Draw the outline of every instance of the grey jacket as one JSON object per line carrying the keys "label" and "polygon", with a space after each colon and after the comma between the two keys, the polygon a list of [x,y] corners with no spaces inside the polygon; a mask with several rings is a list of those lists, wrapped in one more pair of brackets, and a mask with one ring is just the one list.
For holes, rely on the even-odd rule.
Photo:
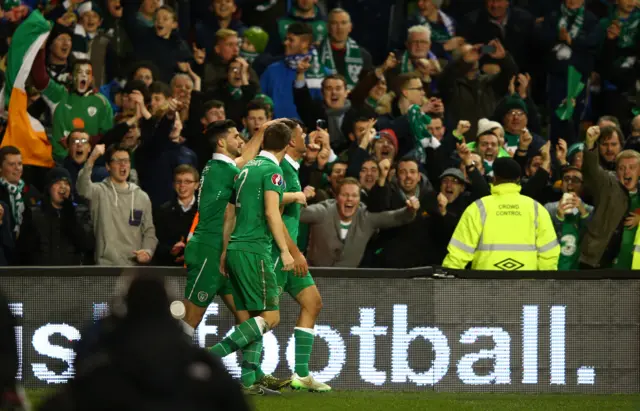
{"label": "grey jacket", "polygon": [[308,252],[308,258],[310,265],[317,267],[358,267],[365,251],[366,246],[369,240],[378,229],[384,229],[396,227],[411,222],[414,217],[414,213],[404,208],[396,210],[377,213],[368,212],[364,203],[360,205],[353,219],[344,242],[340,239],[340,220],[335,199],[331,199],[302,209],[300,221],[311,225]]}
{"label": "grey jacket", "polygon": [[97,265],[126,266],[136,265],[134,251],[146,250],[152,257],[158,242],[152,217],[152,207],[148,195],[132,182],[125,190],[112,185],[109,177],[100,183],[91,182],[92,167],[85,165],[78,175],[77,186],[77,192],[91,202],[91,216],[94,228],[96,243],[95,260]]}
{"label": "grey jacket", "polygon": [[587,229],[581,248],[580,262],[593,267],[599,267],[605,253],[607,254],[605,260],[611,260],[619,251],[621,231],[619,227],[628,212],[629,204],[629,195],[627,190],[621,185],[616,176],[601,168],[599,164],[599,156],[597,149],[592,150],[585,150],[582,170],[584,181],[584,186],[588,188],[593,195],[595,211]]}

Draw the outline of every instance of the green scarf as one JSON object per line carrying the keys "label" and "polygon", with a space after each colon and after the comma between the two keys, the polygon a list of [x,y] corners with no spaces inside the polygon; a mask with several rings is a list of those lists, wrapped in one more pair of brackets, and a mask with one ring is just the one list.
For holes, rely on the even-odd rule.
{"label": "green scarf", "polygon": [[369,96],[368,96],[365,101],[365,105],[366,104],[374,109],[376,109],[378,106],[378,101],[375,99]]}
{"label": "green scarf", "polygon": [[10,183],[4,178],[0,178],[0,185],[6,188],[9,194],[10,198],[10,203],[12,215],[15,221],[15,226],[14,230],[18,235],[23,219],[23,214],[25,210],[24,198],[22,197],[22,193],[25,186],[24,180],[20,180],[17,185]]}
{"label": "green scarf", "polygon": [[236,101],[241,99],[243,95],[242,89],[239,87],[235,87],[228,83],[227,84],[227,90],[232,99],[232,100]]}
{"label": "green scarf", "polygon": [[563,1],[561,5],[561,17],[558,23],[558,31],[562,28],[567,28],[569,23],[567,22],[571,19],[575,18],[571,27],[568,31],[570,36],[572,40],[576,38],[580,32],[584,23],[584,14],[585,10],[583,6],[577,9],[568,9]]}
{"label": "green scarf", "polygon": [[513,147],[517,148],[519,144],[519,135],[508,133],[510,132],[505,131],[505,142],[506,146],[510,148]]}
{"label": "green scarf", "polygon": [[434,146],[434,139],[437,143],[437,139],[433,138],[426,127],[431,123],[431,117],[421,111],[421,107],[415,104],[408,109],[407,116],[409,120],[411,132],[414,137],[415,147],[414,148],[416,156],[421,163],[426,163],[426,159],[425,146]]}
{"label": "green scarf", "polygon": [[259,55],[259,53],[255,52],[249,52],[242,50],[240,50],[239,55],[243,58],[251,65]]}
{"label": "green scarf", "polygon": [[415,69],[411,61],[408,51],[405,51],[402,56],[401,63],[401,74],[408,73],[415,71]]}
{"label": "green scarf", "polygon": [[635,9],[626,20],[618,19],[616,11],[616,17],[612,20],[617,20],[621,23],[620,30],[620,34],[618,38],[618,48],[628,48],[634,46],[638,40],[638,31],[640,24],[640,10]]}
{"label": "green scarf", "polygon": [[[356,42],[349,37],[346,43],[345,65],[347,76],[346,75],[347,87],[350,91],[359,80],[359,76],[364,64],[360,48]],[[338,73],[333,56],[333,51],[329,39],[325,39],[320,47],[321,51],[320,58],[321,65],[327,69],[330,73]]]}
{"label": "green scarf", "polygon": [[292,7],[288,16],[280,18],[277,22],[279,35],[282,42],[285,40],[289,25],[295,22],[300,22],[305,23],[311,26],[313,33],[313,44],[319,44],[326,38],[327,32],[327,24],[319,15],[319,8],[315,5],[315,16],[311,19],[306,19],[295,16],[296,8]]}
{"label": "green scarf", "polygon": [[417,20],[419,24],[427,26],[431,32],[431,38],[432,42],[437,43],[442,43],[446,42],[452,38],[455,34],[455,26],[451,18],[441,11],[438,11],[439,18],[442,22],[442,24],[430,22],[427,18],[420,14],[417,15]]}

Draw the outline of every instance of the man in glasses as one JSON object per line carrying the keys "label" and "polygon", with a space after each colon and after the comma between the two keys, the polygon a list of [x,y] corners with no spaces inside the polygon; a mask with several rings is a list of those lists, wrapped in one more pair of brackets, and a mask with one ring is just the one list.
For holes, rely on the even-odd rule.
{"label": "man in glasses", "polygon": [[563,196],[561,200],[546,204],[545,207],[551,216],[561,247],[561,251],[558,266],[558,270],[574,270],[579,268],[580,246],[583,237],[588,223],[592,216],[593,206],[584,203],[580,197],[583,187],[583,176],[581,170],[572,166],[564,168],[562,176],[562,188]]}
{"label": "man in glasses", "polygon": [[63,163],[63,167],[69,172],[73,189],[72,197],[77,201],[83,202],[87,201],[77,194],[76,184],[79,172],[83,167],[91,152],[91,145],[89,135],[82,129],[74,129],[71,132],[67,140],[68,146],[68,154]]}
{"label": "man in glasses", "polygon": [[175,198],[161,205],[154,213],[154,224],[156,228],[159,244],[154,260],[154,264],[166,266],[182,266],[184,262],[184,251],[188,234],[197,210],[196,197],[195,193],[199,186],[200,175],[194,167],[186,163],[175,168],[173,175],[173,184],[175,192]]}
{"label": "man in glasses", "polygon": [[[128,180],[131,169],[131,159],[129,150],[119,145],[111,145],[105,154],[105,146],[100,144],[95,147],[78,176],[77,187],[79,194],[91,202],[91,214],[96,240],[95,260],[97,265],[130,266],[150,263],[158,242],[152,217],[152,208],[149,196],[136,185]],[[99,183],[92,183],[91,174],[96,160],[104,155],[109,176]]]}

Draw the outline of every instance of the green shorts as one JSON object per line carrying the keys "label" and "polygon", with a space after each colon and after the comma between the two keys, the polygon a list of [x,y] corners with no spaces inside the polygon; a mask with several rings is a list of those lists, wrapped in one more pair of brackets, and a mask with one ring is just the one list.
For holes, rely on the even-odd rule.
{"label": "green shorts", "polygon": [[197,306],[202,307],[206,307],[212,302],[216,295],[223,295],[232,294],[233,288],[228,278],[222,275],[219,271],[219,267],[221,254],[221,250],[206,244],[190,241],[185,250],[185,262],[187,269],[187,280],[185,288],[185,298]]}
{"label": "green shorts", "polygon": [[273,260],[275,261],[274,268],[276,275],[279,291],[279,295],[286,291],[294,300],[300,292],[306,288],[315,285],[315,283],[309,271],[304,277],[296,276],[293,270],[287,271],[282,270],[283,266],[280,255],[276,250],[272,255]]}
{"label": "green shorts", "polygon": [[234,288],[234,302],[238,311],[246,310],[259,312],[266,311],[275,311],[279,310],[279,295],[277,282],[270,256],[238,250],[227,250],[226,266],[230,276],[231,282]]}

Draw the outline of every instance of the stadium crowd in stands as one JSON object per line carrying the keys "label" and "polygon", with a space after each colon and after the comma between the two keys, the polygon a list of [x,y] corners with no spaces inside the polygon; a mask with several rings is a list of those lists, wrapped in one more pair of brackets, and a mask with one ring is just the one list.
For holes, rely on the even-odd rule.
{"label": "stadium crowd in stands", "polygon": [[[299,175],[308,206],[302,212],[298,243],[312,266],[400,268],[442,264],[450,240],[465,208],[492,192],[493,162],[500,157],[513,157],[522,168],[521,193],[536,200],[549,211],[561,246],[560,269],[610,267],[630,269],[640,212],[638,177],[640,170],[640,4],[639,0],[462,0],[348,1],[330,0],[67,0],[2,0],[0,50],[4,84],[2,134],[0,149],[0,265],[183,265],[183,253],[197,208],[200,174],[215,150],[203,133],[215,121],[233,119],[246,143],[270,119],[285,117],[300,120],[307,132],[306,151],[301,155]],[[419,199],[418,213],[406,212],[406,203]]]}

